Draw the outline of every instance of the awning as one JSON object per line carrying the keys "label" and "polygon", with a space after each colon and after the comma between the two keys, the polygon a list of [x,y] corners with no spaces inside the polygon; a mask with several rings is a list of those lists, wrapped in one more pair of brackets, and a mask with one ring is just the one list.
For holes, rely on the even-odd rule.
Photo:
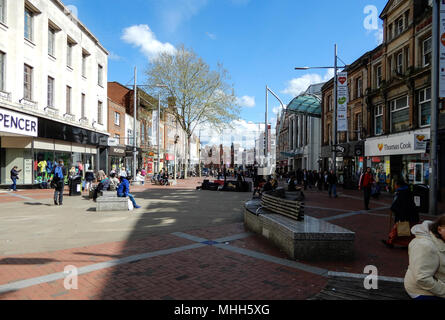
{"label": "awning", "polygon": [[287,112],[303,114],[313,117],[321,118],[321,99],[317,95],[309,94],[303,94],[298,96],[291,101],[287,107]]}

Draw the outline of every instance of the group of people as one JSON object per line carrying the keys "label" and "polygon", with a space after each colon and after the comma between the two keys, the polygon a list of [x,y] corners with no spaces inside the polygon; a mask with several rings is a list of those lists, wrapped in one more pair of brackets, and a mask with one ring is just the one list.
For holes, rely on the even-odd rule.
{"label": "group of people", "polygon": [[307,170],[298,169],[294,172],[288,174],[287,182],[289,191],[295,191],[297,185],[303,186],[304,190],[311,189],[314,187],[315,190],[324,191],[322,190],[328,191],[329,197],[338,198],[337,190],[338,179],[332,169],[330,172],[326,171]]}

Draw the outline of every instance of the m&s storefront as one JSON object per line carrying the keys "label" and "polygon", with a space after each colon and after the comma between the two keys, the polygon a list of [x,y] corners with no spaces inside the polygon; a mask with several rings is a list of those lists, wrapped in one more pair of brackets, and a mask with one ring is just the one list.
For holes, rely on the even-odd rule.
{"label": "m&s storefront", "polygon": [[392,190],[394,186],[394,182],[401,176],[408,184],[429,184],[429,154],[426,154],[426,142],[430,136],[430,129],[420,129],[422,130],[411,131],[407,133],[395,134],[385,136],[381,136],[367,139],[365,143],[365,150],[364,167],[371,167],[380,183],[385,182]]}

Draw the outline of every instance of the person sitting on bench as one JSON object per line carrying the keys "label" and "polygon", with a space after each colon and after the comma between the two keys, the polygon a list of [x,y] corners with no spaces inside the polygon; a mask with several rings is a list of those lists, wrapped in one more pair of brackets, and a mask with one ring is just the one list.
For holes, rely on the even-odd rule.
{"label": "person sitting on bench", "polygon": [[120,180],[121,182],[118,187],[117,192],[117,196],[120,197],[127,197],[127,195],[132,202],[135,209],[140,208],[142,208],[141,207],[137,205],[135,200],[132,194],[128,193],[130,192],[130,186],[129,179],[130,181],[132,177],[131,176],[127,177],[122,177],[121,175]]}
{"label": "person sitting on bench", "polygon": [[110,187],[111,182],[109,178],[104,174],[104,178],[102,179],[98,185],[94,190],[93,196],[93,200],[96,201],[99,192],[103,190],[106,191],[108,191]]}

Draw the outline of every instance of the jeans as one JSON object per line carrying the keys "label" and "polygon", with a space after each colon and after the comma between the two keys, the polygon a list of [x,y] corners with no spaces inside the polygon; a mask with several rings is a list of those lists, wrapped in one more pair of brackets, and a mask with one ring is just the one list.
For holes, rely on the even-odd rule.
{"label": "jeans", "polygon": [[332,193],[333,193],[334,197],[337,197],[336,186],[336,184],[329,184],[329,188],[328,190],[330,198]]}
{"label": "jeans", "polygon": [[[132,194],[128,194],[129,199],[132,201],[133,205],[134,206],[136,207],[137,205],[135,200]],[[118,197],[125,197],[125,195],[121,193],[120,194],[119,192]]]}
{"label": "jeans", "polygon": [[16,186],[17,178],[11,178],[13,182],[12,186],[11,184],[11,189],[14,191],[16,191]]}
{"label": "jeans", "polygon": [[64,181],[59,181],[55,183],[57,184],[56,186],[54,194],[54,203],[61,205],[63,204],[63,199],[64,185]]}
{"label": "jeans", "polygon": [[369,208],[369,204],[371,195],[371,187],[369,186],[367,187],[363,187],[364,193],[364,198],[365,208],[367,209]]}

